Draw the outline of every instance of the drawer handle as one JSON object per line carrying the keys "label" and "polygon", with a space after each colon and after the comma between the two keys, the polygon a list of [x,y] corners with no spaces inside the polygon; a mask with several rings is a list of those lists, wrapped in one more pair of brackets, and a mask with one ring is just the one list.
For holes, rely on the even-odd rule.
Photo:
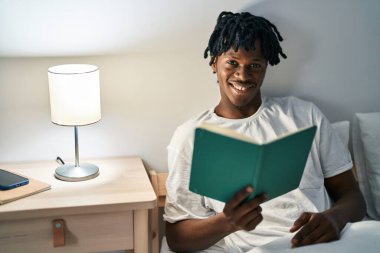
{"label": "drawer handle", "polygon": [[53,246],[56,247],[60,247],[65,245],[65,221],[62,219],[56,219],[52,221],[53,229]]}

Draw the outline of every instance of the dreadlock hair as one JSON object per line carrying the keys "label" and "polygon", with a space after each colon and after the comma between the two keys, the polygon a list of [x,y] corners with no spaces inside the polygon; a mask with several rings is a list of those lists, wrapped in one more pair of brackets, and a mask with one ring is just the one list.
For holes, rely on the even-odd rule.
{"label": "dreadlock hair", "polygon": [[258,38],[260,40],[262,53],[271,65],[277,65],[280,61],[279,54],[286,60],[287,56],[283,52],[279,42],[283,40],[275,25],[266,19],[265,18],[253,15],[247,12],[238,13],[226,12],[221,12],[217,20],[217,23],[212,34],[211,34],[208,45],[204,53],[204,58],[207,59],[209,51],[211,59],[209,63],[210,67],[214,63],[215,58],[226,52],[232,47],[233,47],[236,52],[241,47],[248,51],[250,49],[256,50],[255,42]]}

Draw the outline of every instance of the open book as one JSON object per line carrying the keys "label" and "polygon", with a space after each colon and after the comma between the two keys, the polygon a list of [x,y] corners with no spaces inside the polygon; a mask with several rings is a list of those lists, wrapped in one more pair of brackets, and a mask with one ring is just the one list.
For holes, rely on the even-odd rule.
{"label": "open book", "polygon": [[286,193],[298,187],[300,182],[316,131],[316,126],[307,127],[292,133],[289,133],[267,143],[258,143],[253,139],[229,129],[210,124],[203,124],[195,130],[194,148],[192,160],[189,190],[195,193],[225,202],[229,201],[238,191],[249,185],[253,186],[254,192],[249,196],[249,200],[262,193],[267,193],[270,200],[271,199]]}

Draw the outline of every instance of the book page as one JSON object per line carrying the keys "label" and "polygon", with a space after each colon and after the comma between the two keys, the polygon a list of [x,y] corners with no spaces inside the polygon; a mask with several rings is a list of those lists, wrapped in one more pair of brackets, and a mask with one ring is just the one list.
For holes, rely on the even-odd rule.
{"label": "book page", "polygon": [[240,140],[257,144],[263,144],[259,142],[252,137],[249,137],[245,135],[239,133],[235,131],[228,128],[217,126],[219,125],[208,123],[202,123],[198,128],[206,129],[207,130],[213,132],[230,137],[236,139]]}
{"label": "book page", "polygon": [[215,124],[207,123],[203,123],[197,127],[204,129],[226,136],[236,139],[256,144],[260,145],[264,144],[268,144],[287,137],[312,127],[314,126],[309,126],[298,129],[294,131],[285,133],[281,135],[270,141],[264,143],[257,140],[253,137],[251,136],[247,136],[239,133],[234,130],[228,129],[230,128],[221,127]]}

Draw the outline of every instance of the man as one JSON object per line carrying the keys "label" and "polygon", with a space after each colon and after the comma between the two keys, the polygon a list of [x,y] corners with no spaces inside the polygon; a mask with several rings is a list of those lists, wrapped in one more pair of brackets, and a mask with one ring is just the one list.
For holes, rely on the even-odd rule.
{"label": "man", "polygon": [[[293,247],[330,241],[339,239],[340,233],[347,223],[361,220],[365,214],[365,203],[352,174],[352,162],[348,150],[333,131],[328,121],[320,111],[312,104],[293,97],[271,98],[262,96],[260,91],[268,64],[275,65],[280,62],[280,56],[286,58],[280,45],[282,38],[275,25],[264,18],[245,13],[222,12],[219,16],[205,52],[205,58],[210,54],[210,65],[217,78],[220,89],[220,103],[213,109],[205,112],[191,119],[177,129],[168,147],[169,175],[167,182],[167,200],[165,212],[167,242],[172,251],[187,252],[201,251],[210,252],[244,252],[294,232],[296,232],[291,241]],[[227,204],[192,193],[188,189],[195,127],[203,122],[214,123],[254,137],[260,141],[270,141],[278,136],[305,126],[316,125],[318,128],[299,188],[284,195],[266,202],[267,195],[263,194],[247,202],[243,201],[255,188],[248,186],[237,193]]]}

